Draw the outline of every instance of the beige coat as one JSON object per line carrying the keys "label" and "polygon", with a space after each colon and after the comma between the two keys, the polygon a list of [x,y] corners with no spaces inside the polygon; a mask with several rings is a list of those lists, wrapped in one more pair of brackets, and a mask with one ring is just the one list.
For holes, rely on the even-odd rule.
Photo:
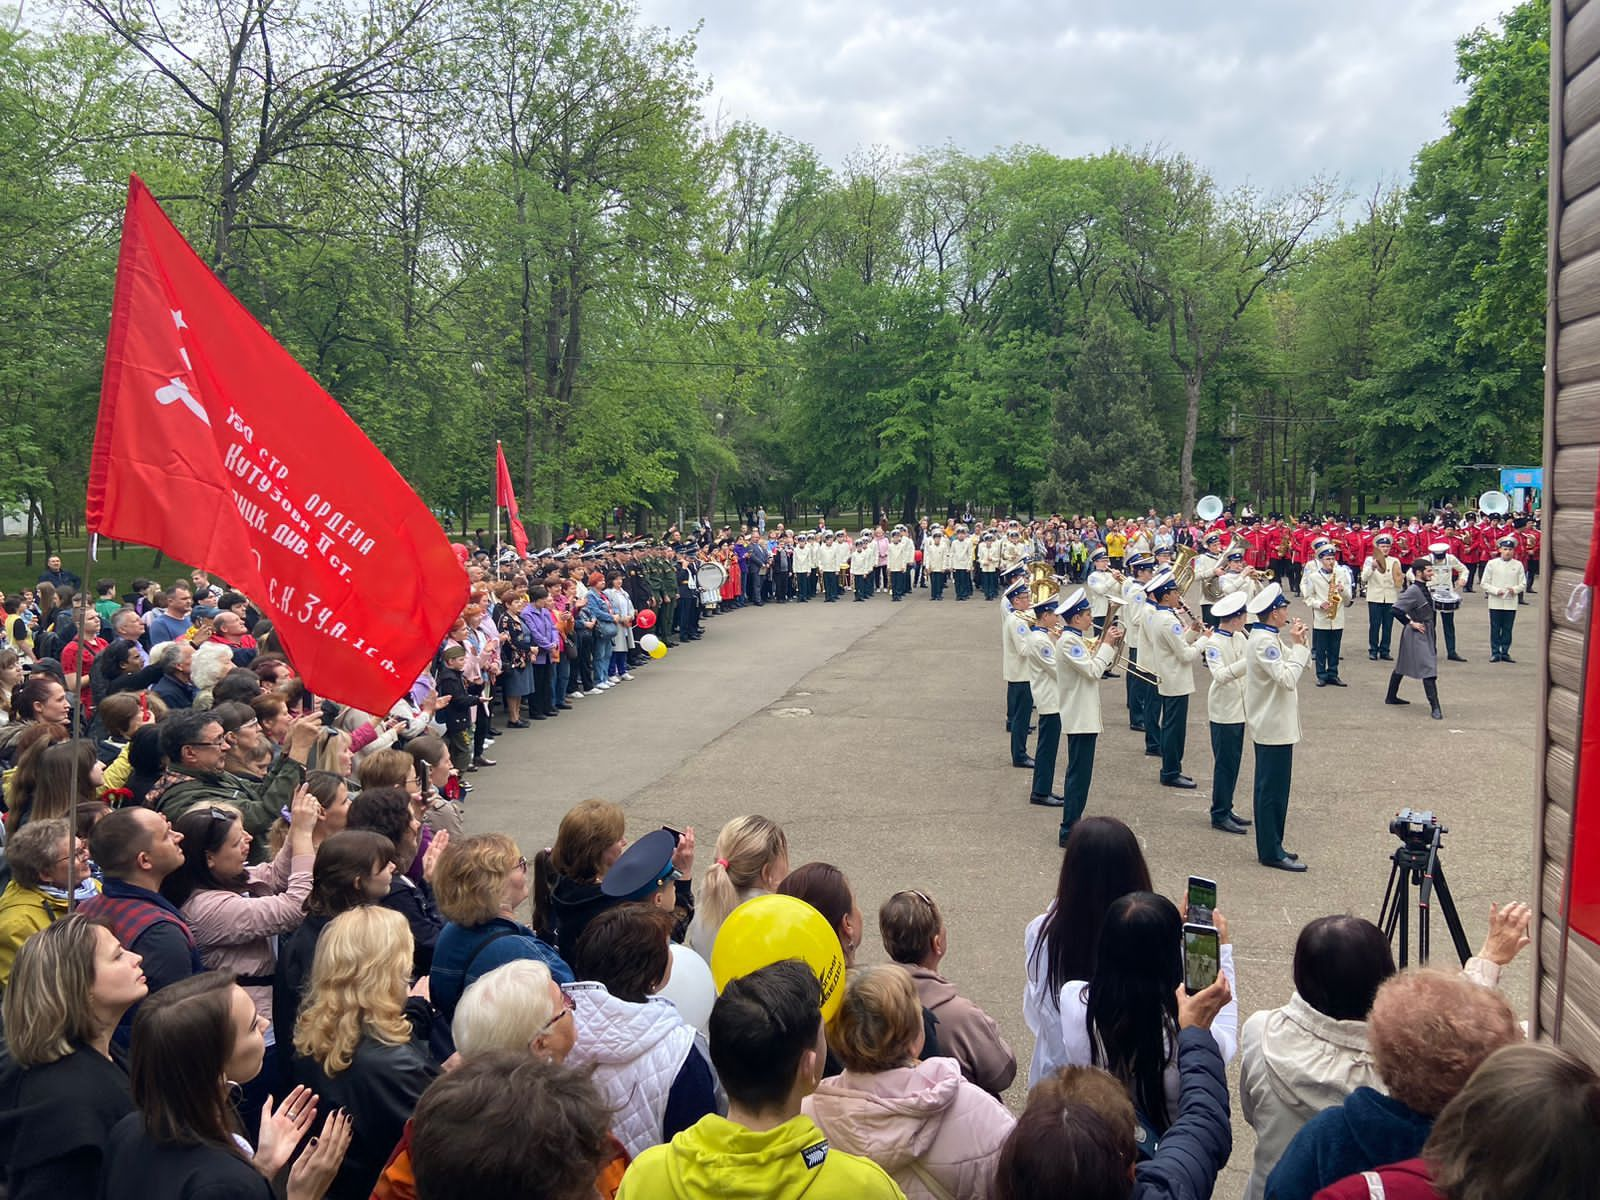
{"label": "beige coat", "polygon": [[1283,642],[1271,627],[1258,625],[1251,628],[1246,649],[1248,665],[1245,681],[1245,700],[1246,718],[1253,740],[1260,745],[1297,745],[1301,735],[1298,708],[1297,684],[1301,673],[1311,660],[1308,646]]}
{"label": "beige coat", "polygon": [[1402,568],[1398,558],[1391,554],[1386,559],[1386,570],[1379,571],[1374,556],[1367,556],[1362,569],[1362,580],[1368,603],[1394,604],[1400,590],[1404,586]]}
{"label": "beige coat", "polygon": [[1526,572],[1521,562],[1514,558],[1507,562],[1497,557],[1484,565],[1481,583],[1490,610],[1514,610],[1518,605],[1518,597],[1526,590],[1527,582]]}
{"label": "beige coat", "polygon": [[1002,655],[1003,677],[1009,683],[1031,681],[1026,658],[1026,644],[1030,635],[1029,617],[1012,609],[1008,600],[1003,602],[1001,621]]}
{"label": "beige coat", "polygon": [[1152,605],[1145,615],[1140,644],[1140,665],[1160,676],[1158,687],[1159,695],[1173,697],[1193,694],[1195,690],[1193,664],[1200,656],[1200,647],[1193,642],[1191,633],[1185,629],[1184,619],[1177,611]]}
{"label": "beige coat", "polygon": [[922,1006],[937,1018],[940,1051],[959,1062],[964,1077],[986,1091],[997,1095],[1010,1086],[1016,1075],[1015,1055],[993,1018],[977,1005],[959,994],[955,986],[936,971],[920,966],[908,966]]}
{"label": "beige coat", "polygon": [[1023,657],[1028,670],[1029,683],[1035,708],[1041,715],[1058,714],[1061,710],[1061,685],[1058,662],[1059,649],[1055,638],[1045,631],[1036,629],[1029,633],[1024,643]]}
{"label": "beige coat", "polygon": [[[1319,630],[1341,630],[1345,628],[1346,617],[1352,600],[1353,590],[1348,570],[1336,563],[1330,571],[1308,564],[1302,573],[1301,588],[1302,597],[1311,611],[1311,628]],[[1340,598],[1337,614],[1332,618],[1321,608],[1335,591]]]}
{"label": "beige coat", "polygon": [[1082,636],[1076,630],[1068,629],[1062,635],[1056,646],[1058,697],[1058,710],[1061,715],[1063,734],[1099,734],[1103,729],[1099,683],[1115,655],[1115,646],[1104,639],[1097,652],[1091,653]]}
{"label": "beige coat", "polygon": [[1090,602],[1092,615],[1097,619],[1106,616],[1109,606],[1108,596],[1118,593],[1120,586],[1110,571],[1091,571],[1087,578],[1085,586]]}
{"label": "beige coat", "polygon": [[1211,679],[1207,695],[1207,713],[1210,722],[1220,724],[1241,724],[1245,722],[1244,691],[1244,678],[1248,668],[1246,653],[1248,637],[1244,630],[1231,634],[1218,630],[1202,639],[1200,643]]}

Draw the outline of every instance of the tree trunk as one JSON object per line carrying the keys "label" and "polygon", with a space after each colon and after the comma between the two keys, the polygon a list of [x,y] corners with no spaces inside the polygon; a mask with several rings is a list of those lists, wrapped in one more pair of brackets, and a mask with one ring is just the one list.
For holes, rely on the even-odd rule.
{"label": "tree trunk", "polygon": [[907,490],[902,508],[901,522],[909,526],[915,523],[917,518],[917,507],[920,496],[920,489],[918,484],[911,484]]}
{"label": "tree trunk", "polygon": [[1196,497],[1193,473],[1193,460],[1197,437],[1198,415],[1205,368],[1198,366],[1184,374],[1186,401],[1185,432],[1180,461],[1180,495],[1183,515],[1187,518],[1192,517]]}

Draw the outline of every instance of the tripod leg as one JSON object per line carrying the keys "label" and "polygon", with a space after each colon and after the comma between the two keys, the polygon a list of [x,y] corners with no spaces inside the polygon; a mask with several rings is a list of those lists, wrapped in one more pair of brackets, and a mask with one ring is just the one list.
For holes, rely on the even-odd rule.
{"label": "tripod leg", "polygon": [[1397,907],[1394,903],[1396,896],[1396,885],[1400,872],[1400,868],[1398,862],[1392,862],[1390,875],[1386,885],[1380,909],[1378,924],[1388,940],[1393,940],[1396,925]]}
{"label": "tripod leg", "polygon": [[1434,887],[1439,897],[1441,907],[1448,929],[1463,967],[1470,956],[1469,943],[1466,936],[1445,877],[1442,863],[1436,862],[1433,874]]}
{"label": "tripod leg", "polygon": [[1400,873],[1394,908],[1391,917],[1391,926],[1398,926],[1398,945],[1397,966],[1402,970],[1409,963],[1409,912],[1408,908],[1409,894],[1409,871],[1402,869]]}

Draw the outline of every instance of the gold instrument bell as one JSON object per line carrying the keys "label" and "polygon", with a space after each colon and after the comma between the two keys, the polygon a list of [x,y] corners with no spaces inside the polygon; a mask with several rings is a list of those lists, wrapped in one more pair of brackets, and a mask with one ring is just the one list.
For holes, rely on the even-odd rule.
{"label": "gold instrument bell", "polygon": [[1173,579],[1181,594],[1186,594],[1194,580],[1194,560],[1199,552],[1193,547],[1185,545],[1177,547],[1172,568]]}
{"label": "gold instrument bell", "polygon": [[1041,559],[1027,562],[1030,603],[1035,606],[1057,595],[1061,589],[1060,579],[1053,572],[1049,563]]}

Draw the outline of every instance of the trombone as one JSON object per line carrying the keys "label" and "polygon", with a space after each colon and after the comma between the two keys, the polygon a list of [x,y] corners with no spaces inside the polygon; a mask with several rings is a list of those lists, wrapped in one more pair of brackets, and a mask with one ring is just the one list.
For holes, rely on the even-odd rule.
{"label": "trombone", "polygon": [[[1119,669],[1151,686],[1158,686],[1160,677],[1132,660],[1126,660],[1126,625],[1114,611],[1109,611],[1105,624],[1099,634],[1086,647],[1091,655],[1096,655],[1104,642],[1106,632],[1114,623],[1124,629],[1124,638],[1116,643],[1113,660],[1106,669],[1108,673]],[[1106,597],[1114,609],[1120,607],[1127,601],[1115,596]]]}

